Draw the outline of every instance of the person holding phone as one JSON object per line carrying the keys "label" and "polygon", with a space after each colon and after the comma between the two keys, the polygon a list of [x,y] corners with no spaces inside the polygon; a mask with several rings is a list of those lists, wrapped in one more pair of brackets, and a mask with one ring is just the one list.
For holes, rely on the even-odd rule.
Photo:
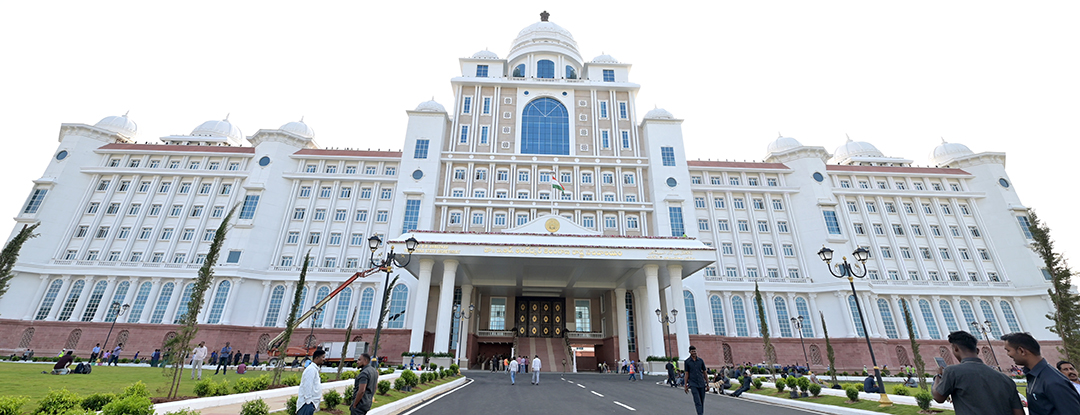
{"label": "person holding phone", "polygon": [[1023,407],[1018,395],[1015,382],[1003,374],[986,365],[978,356],[977,338],[964,331],[956,331],[949,334],[948,340],[951,345],[953,354],[961,364],[944,367],[944,359],[936,358],[939,368],[931,389],[934,400],[941,404],[951,397],[956,415],[1024,415]]}

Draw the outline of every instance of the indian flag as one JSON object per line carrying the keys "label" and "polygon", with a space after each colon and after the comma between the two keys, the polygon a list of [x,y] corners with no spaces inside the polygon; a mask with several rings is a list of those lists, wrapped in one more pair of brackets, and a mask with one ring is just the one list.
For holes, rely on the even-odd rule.
{"label": "indian flag", "polygon": [[565,189],[561,183],[555,178],[554,174],[553,174],[549,176],[549,181],[552,186],[552,188],[557,190],[561,193],[559,194],[565,193]]}

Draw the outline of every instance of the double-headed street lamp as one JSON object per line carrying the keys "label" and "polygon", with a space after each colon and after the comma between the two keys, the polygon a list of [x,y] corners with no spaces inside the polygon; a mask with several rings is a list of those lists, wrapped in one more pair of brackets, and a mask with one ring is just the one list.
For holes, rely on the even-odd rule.
{"label": "double-headed street lamp", "polygon": [[369,247],[371,251],[370,265],[373,267],[379,268],[385,272],[384,291],[380,311],[379,318],[373,342],[372,356],[377,358],[380,336],[384,318],[387,312],[387,305],[390,295],[390,277],[393,271],[393,266],[402,267],[407,266],[411,259],[411,255],[419,243],[415,238],[411,237],[405,241],[406,248],[408,252],[407,254],[395,254],[393,245],[383,258],[376,258],[375,253],[383,242],[378,235],[374,235],[368,239]]}
{"label": "double-headed street lamp", "polygon": [[463,310],[460,304],[455,304],[453,314],[458,323],[458,340],[455,351],[455,364],[458,364],[460,369],[460,361],[459,363],[461,346],[463,341],[462,339],[467,336],[467,331],[463,331],[464,325],[464,320],[470,319],[474,310],[474,305],[470,304],[467,313]]}
{"label": "double-headed street lamp", "polygon": [[790,318],[791,323],[795,329],[799,333],[800,341],[804,354],[804,359],[806,370],[809,371],[809,364],[807,354],[803,337],[802,326],[803,318],[800,314],[800,316]]}
{"label": "double-headed street lamp", "polygon": [[981,332],[986,340],[990,348],[990,354],[993,358],[995,366],[998,368],[999,372],[1001,371],[1000,365],[997,359],[995,354],[993,353],[992,344],[989,335],[992,331],[993,322],[987,320],[980,324],[979,322],[975,321],[970,322],[971,328],[977,332]]}
{"label": "double-headed street lamp", "polygon": [[865,263],[869,256],[869,251],[861,247],[855,250],[852,255],[857,262],[855,265],[848,263],[846,257],[842,257],[843,262],[835,265],[838,271],[834,271],[831,263],[834,251],[824,246],[818,253],[819,257],[826,263],[830,273],[835,277],[848,279],[860,319],[861,324],[872,362],[877,385],[881,389],[879,403],[883,406],[891,406],[892,402],[887,396],[872,346],[870,342],[869,331],[866,326],[865,320],[859,299],[853,282],[854,278],[864,278],[867,274]]}
{"label": "double-headed street lamp", "polygon": [[113,316],[109,331],[105,340],[102,347],[102,354],[107,348],[107,344],[111,335],[117,319],[121,316],[126,313],[131,306],[128,304],[123,304],[113,301],[115,302],[111,303],[107,313],[112,314]]}
{"label": "double-headed street lamp", "polygon": [[663,324],[664,328],[665,352],[665,356],[670,357],[669,350],[670,349],[668,337],[668,333],[670,332],[669,325],[674,324],[676,320],[678,312],[676,309],[672,309],[669,316],[664,314],[660,309],[656,309],[655,312],[657,316],[659,322]]}

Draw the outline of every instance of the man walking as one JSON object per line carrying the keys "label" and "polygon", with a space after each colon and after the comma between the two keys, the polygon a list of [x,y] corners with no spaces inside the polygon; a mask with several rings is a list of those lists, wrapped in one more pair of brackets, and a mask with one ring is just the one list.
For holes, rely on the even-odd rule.
{"label": "man walking", "polygon": [[939,368],[931,389],[934,400],[942,404],[951,395],[955,412],[959,415],[1023,415],[1023,408],[1018,395],[1015,382],[985,364],[978,356],[977,338],[964,331],[957,331],[949,334],[948,338],[954,357],[962,363],[943,368]]}
{"label": "man walking", "polygon": [[215,369],[215,376],[221,369],[226,375],[227,373],[230,360],[230,354],[232,350],[230,346],[230,342],[226,342],[226,344],[220,351],[218,355],[218,359],[217,366]]}
{"label": "man walking", "polygon": [[192,370],[191,368],[192,379],[195,379],[197,370],[198,373],[198,380],[201,380],[202,367],[207,356],[208,351],[205,345],[205,341],[201,341],[198,345],[192,352]]}
{"label": "man walking", "polygon": [[1016,364],[1022,366],[1028,382],[1027,390],[1028,413],[1032,415],[1080,415],[1080,395],[1067,378],[1060,372],[1051,368],[1041,354],[1041,348],[1037,341],[1028,333],[1015,332],[1004,335],[1000,339],[1006,342],[1005,349],[1009,357],[1013,359]]}
{"label": "man walking", "polygon": [[372,363],[372,359],[368,353],[361,353],[361,361],[366,363],[354,381],[354,399],[350,406],[350,415],[366,415],[370,409],[373,401],[373,394],[377,387],[378,379],[379,374]]}
{"label": "man walking", "polygon": [[322,349],[317,349],[314,353],[310,364],[304,369],[301,380],[298,393],[297,410],[297,415],[313,415],[318,410],[322,397],[320,371],[320,367],[324,360],[325,351]]}
{"label": "man walking", "polygon": [[539,385],[539,376],[542,365],[542,363],[538,356],[539,355],[534,355],[534,359],[533,359],[531,364],[533,373],[532,379],[533,379],[532,383],[535,385]]}
{"label": "man walking", "polygon": [[684,363],[684,369],[686,378],[686,382],[684,388],[684,393],[689,393],[693,388],[693,398],[697,415],[703,415],[705,394],[707,379],[706,366],[702,360],[697,355],[696,347],[691,345],[689,348],[690,356]]}
{"label": "man walking", "polygon": [[511,384],[514,385],[515,383],[515,373],[518,371],[519,367],[518,360],[515,358],[510,361],[509,365],[509,369],[511,380]]}

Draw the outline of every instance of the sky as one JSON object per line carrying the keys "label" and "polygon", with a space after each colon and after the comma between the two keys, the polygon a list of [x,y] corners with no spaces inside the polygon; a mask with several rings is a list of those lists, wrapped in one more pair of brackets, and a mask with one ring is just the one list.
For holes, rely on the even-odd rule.
{"label": "sky", "polygon": [[457,59],[487,48],[504,58],[519,30],[539,20],[540,11],[572,33],[585,60],[606,53],[632,65],[630,81],[640,84],[639,115],[658,105],[682,120],[687,153],[713,159],[760,160],[777,133],[832,151],[848,137],[872,143],[885,154],[929,164],[927,154],[943,140],[965,144],[976,152],[1007,152],[1007,171],[1022,201],[1050,225],[1059,252],[1075,259],[1080,253],[1080,221],[1070,218],[1077,197],[1069,186],[1079,175],[1069,165],[1080,148],[1077,124],[1080,108],[1079,2],[912,2],[821,1],[605,2],[561,1],[473,3],[436,1],[374,2],[187,1],[183,2],[7,2],[0,3],[0,121],[8,148],[0,156],[0,212],[15,216],[55,151],[60,123],[94,123],[104,117],[129,112],[141,142],[189,132],[203,121],[226,117],[248,135],[305,117],[321,147],[400,149],[406,126],[405,111],[430,98],[452,108],[450,78],[461,74]]}

